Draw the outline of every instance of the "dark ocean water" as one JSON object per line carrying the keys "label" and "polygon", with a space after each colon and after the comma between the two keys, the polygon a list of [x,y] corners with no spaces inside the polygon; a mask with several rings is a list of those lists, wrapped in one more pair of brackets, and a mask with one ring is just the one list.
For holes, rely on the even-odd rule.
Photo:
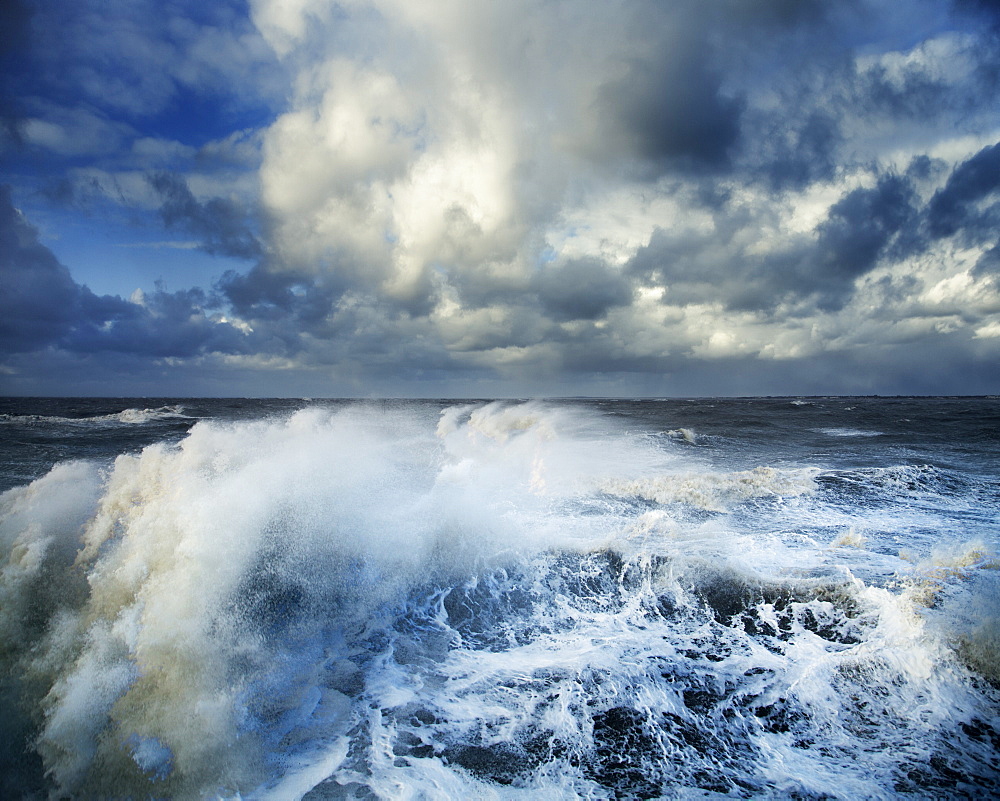
{"label": "dark ocean water", "polygon": [[0,750],[0,796],[7,798],[479,799],[760,798],[1000,798],[1000,400],[980,398],[814,398],[485,402],[0,398]]}

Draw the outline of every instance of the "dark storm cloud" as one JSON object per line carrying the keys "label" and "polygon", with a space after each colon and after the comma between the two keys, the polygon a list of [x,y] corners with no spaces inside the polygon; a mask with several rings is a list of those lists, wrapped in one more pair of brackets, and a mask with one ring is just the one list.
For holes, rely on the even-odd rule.
{"label": "dark storm cloud", "polygon": [[261,244],[248,225],[246,212],[235,202],[221,198],[212,198],[202,204],[196,199],[183,178],[173,174],[160,172],[148,176],[149,182],[161,200],[160,213],[167,227],[179,229],[200,238],[199,248],[213,255],[224,255],[247,259],[258,257],[262,252]]}
{"label": "dark storm cloud", "polygon": [[[701,138],[710,162],[718,166],[732,165],[731,175],[741,181],[763,180],[771,190],[801,189],[816,180],[830,180],[836,172],[843,136],[841,125],[853,112],[836,98],[843,81],[852,79],[849,32],[860,6],[852,1],[835,6],[812,0],[759,0],[752,2],[695,3],[689,12],[691,33],[685,32],[682,48],[693,48],[695,70],[688,68],[677,74],[685,84],[693,74],[695,86],[702,85],[702,94],[717,98],[706,124],[719,126],[712,131],[695,129],[691,133]],[[661,42],[663,49],[673,47],[673,42]],[[762,90],[768,101],[760,103]]]}
{"label": "dark storm cloud", "polygon": [[933,237],[951,236],[961,232],[963,237],[972,241],[981,241],[984,235],[996,235],[997,225],[1000,220],[1000,206],[994,204],[984,209],[977,209],[976,204],[997,194],[1000,189],[1000,142],[983,149],[966,161],[956,167],[944,186],[934,194],[928,206],[927,217],[928,230]]}
{"label": "dark storm cloud", "polygon": [[880,293],[893,305],[878,321],[903,328],[919,294],[942,279],[906,262],[927,247],[921,201],[945,180],[938,163],[923,154],[954,137],[956,114],[980,113],[973,100],[986,85],[975,70],[991,58],[976,49],[977,34],[949,29],[941,20],[916,36],[906,17],[933,4],[890,11],[865,2],[632,2],[590,6],[583,25],[558,4],[525,2],[513,16],[490,4],[443,4],[433,10],[387,16],[372,38],[349,10],[342,11],[350,37],[337,38],[333,11],[260,0],[259,16],[281,49],[304,64],[289,109],[266,134],[262,174],[273,237],[267,258],[247,274],[229,273],[217,288],[245,322],[307,353],[320,338],[327,357],[382,353],[379,363],[405,365],[394,351],[416,330],[429,344],[416,352],[453,353],[455,371],[473,362],[503,371],[593,370],[653,372],[701,359],[808,356],[849,339],[859,304],[852,304],[857,287],[885,281]]}
{"label": "dark storm cloud", "polygon": [[978,276],[986,275],[995,276],[1000,276],[1000,238],[998,238],[998,244],[984,253],[977,262],[972,272]]}
{"label": "dark storm cloud", "polygon": [[815,242],[805,247],[791,259],[767,259],[762,265],[762,273],[776,296],[812,297],[820,310],[835,310],[841,308],[853,293],[856,279],[874,269],[882,258],[896,245],[903,251],[909,246],[908,233],[912,233],[917,220],[916,195],[908,179],[894,174],[880,176],[875,187],[853,189],[830,207],[826,220],[818,226]]}
{"label": "dark storm cloud", "polygon": [[[737,169],[743,179],[763,178],[773,190],[801,190],[816,181],[828,181],[851,168],[869,168],[879,162],[878,154],[891,139],[902,151],[951,136],[958,129],[990,130],[995,126],[990,110],[1000,104],[1000,43],[991,33],[946,31],[880,54],[865,53],[864,27],[878,21],[877,9],[854,3],[839,6],[809,25],[798,25],[792,34],[767,43],[750,35],[737,34],[737,40],[758,41],[759,47],[781,53],[785,62],[749,80],[750,91],[764,89],[769,100],[764,106],[750,101],[741,118]],[[740,85],[739,62],[729,61],[725,80]],[[754,57],[744,59],[752,66]]]}
{"label": "dark storm cloud", "polygon": [[69,333],[60,340],[60,346],[72,352],[85,353],[109,351],[146,356],[151,358],[170,357],[190,358],[207,352],[240,353],[246,352],[250,344],[243,333],[227,324],[213,321],[202,312],[206,302],[205,293],[197,288],[170,293],[160,290],[144,297],[142,305],[132,304],[128,314],[118,315],[111,326],[96,325],[93,319],[80,320]]}
{"label": "dark storm cloud", "polygon": [[540,272],[535,283],[540,302],[553,319],[560,321],[579,320],[595,320],[605,315],[611,307],[629,305],[634,297],[631,283],[620,271],[609,267],[596,258],[586,258],[546,267]]}
{"label": "dark storm cloud", "polygon": [[[594,161],[620,169],[629,177],[647,181],[672,174],[706,173],[713,176],[728,171],[750,145],[751,155],[741,166],[760,170],[756,159],[773,147],[774,183],[801,185],[808,177],[829,174],[830,152],[838,134],[833,113],[818,107],[808,91],[783,86],[789,64],[793,70],[822,77],[831,67],[845,68],[844,48],[832,44],[840,39],[840,22],[831,22],[828,5],[810,0],[759,0],[755,2],[723,2],[629,3],[621,16],[629,19],[629,46],[617,56],[611,78],[597,82],[592,103],[586,109],[582,127],[589,132],[584,149]],[[757,88],[751,76],[759,68],[773,90],[788,92],[782,111],[755,112],[748,96]],[[771,60],[788,60],[784,68],[763,66]]]}
{"label": "dark storm cloud", "polygon": [[835,310],[843,307],[853,292],[855,279],[871,271],[890,250],[911,248],[918,217],[917,198],[910,181],[904,176],[886,174],[871,188],[853,189],[830,207],[826,219],[817,226],[815,237],[800,236],[764,255],[753,255],[736,245],[748,228],[738,223],[709,234],[677,236],[661,229],[654,233],[648,245],[640,249],[625,270],[647,284],[666,286],[668,302],[680,304],[721,301],[731,309],[770,311],[783,303],[809,301],[805,309]]}
{"label": "dark storm cloud", "polygon": [[332,279],[289,270],[280,270],[265,261],[257,264],[246,274],[228,270],[217,283],[216,288],[240,317],[256,321],[281,321],[314,333],[324,322],[344,289]]}
{"label": "dark storm cloud", "polygon": [[906,124],[946,135],[958,128],[989,130],[994,127],[990,110],[1000,102],[1000,41],[995,32],[981,30],[975,36],[942,33],[888,59],[869,61],[863,69],[844,76],[836,92],[838,105],[847,113],[869,120],[872,125],[897,125],[901,133],[907,133]]}
{"label": "dark storm cloud", "polygon": [[916,68],[897,69],[892,76],[886,67],[876,65],[869,68],[864,75],[845,85],[844,100],[845,108],[853,104],[856,110],[874,118],[887,116],[899,119],[938,119],[945,108],[961,108],[965,106],[978,104],[978,98],[964,91],[956,91],[954,84]]}
{"label": "dark storm cloud", "polygon": [[833,179],[838,165],[837,150],[843,139],[838,122],[834,115],[824,109],[814,109],[802,115],[777,119],[770,115],[755,136],[755,156],[760,161],[748,165],[750,174],[761,174],[774,190],[801,189],[814,182]]}
{"label": "dark storm cloud", "polygon": [[600,140],[617,147],[627,156],[647,165],[657,177],[671,168],[719,168],[728,164],[730,154],[739,136],[742,101],[722,95],[719,76],[707,61],[707,53],[703,42],[682,42],[665,49],[650,60],[633,59],[625,76],[600,87],[594,112],[599,121]]}
{"label": "dark storm cloud", "polygon": [[881,177],[874,188],[861,188],[851,191],[831,207],[826,221],[818,227],[816,284],[822,287],[829,285],[829,300],[834,302],[848,291],[855,278],[870,271],[900,232],[912,225],[916,217],[916,194],[906,177],[890,174]]}
{"label": "dark storm cloud", "polygon": [[0,186],[0,346],[7,352],[30,351],[56,342],[68,334],[80,323],[100,325],[104,322],[130,313],[129,304],[116,298],[96,298],[87,288],[76,285],[69,272],[38,239],[37,233],[12,204],[9,186]]}
{"label": "dark storm cloud", "polygon": [[212,321],[202,312],[207,303],[204,293],[196,289],[169,294],[159,289],[141,303],[126,301],[116,296],[96,296],[90,289],[75,282],[68,271],[38,239],[38,233],[12,204],[9,187],[0,185],[0,348],[6,353],[24,353],[55,347],[78,353],[108,351],[158,356],[190,356],[209,351],[242,352],[248,347],[244,335],[228,324]]}

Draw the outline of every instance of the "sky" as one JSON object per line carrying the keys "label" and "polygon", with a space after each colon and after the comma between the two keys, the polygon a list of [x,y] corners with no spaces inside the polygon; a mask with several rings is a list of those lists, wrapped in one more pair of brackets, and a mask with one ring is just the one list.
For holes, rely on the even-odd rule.
{"label": "sky", "polygon": [[216,0],[5,0],[0,5],[0,395],[431,397],[1000,394],[1000,3],[990,0],[510,0]]}

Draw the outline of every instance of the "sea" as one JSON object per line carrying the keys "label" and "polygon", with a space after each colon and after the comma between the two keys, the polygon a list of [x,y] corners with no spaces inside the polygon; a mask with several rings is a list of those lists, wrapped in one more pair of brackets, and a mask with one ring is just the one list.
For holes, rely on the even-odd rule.
{"label": "sea", "polygon": [[812,397],[807,398],[482,400],[158,399],[0,398],[0,797],[7,799],[981,799],[1000,796],[1000,399],[996,398]]}

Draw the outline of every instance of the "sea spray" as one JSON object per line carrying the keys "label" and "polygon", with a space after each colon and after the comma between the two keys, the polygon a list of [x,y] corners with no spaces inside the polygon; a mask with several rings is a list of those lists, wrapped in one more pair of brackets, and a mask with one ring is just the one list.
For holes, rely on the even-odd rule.
{"label": "sea spray", "polygon": [[[685,792],[844,798],[974,793],[997,788],[997,695],[989,680],[990,612],[962,621],[948,610],[994,575],[987,527],[973,547],[941,546],[912,563],[900,558],[889,521],[912,528],[911,547],[921,549],[934,514],[969,513],[961,479],[935,467],[830,468],[813,463],[715,464],[710,450],[720,437],[660,438],[631,422],[565,404],[497,403],[426,406],[355,404],[239,421],[199,421],[182,437],[102,462],[69,462],[1,498],[4,696],[19,713],[4,724],[18,745],[6,755],[16,794],[124,797],[683,797]],[[911,589],[919,580],[933,581],[938,605],[928,609]],[[658,418],[652,431],[679,429]]]}

